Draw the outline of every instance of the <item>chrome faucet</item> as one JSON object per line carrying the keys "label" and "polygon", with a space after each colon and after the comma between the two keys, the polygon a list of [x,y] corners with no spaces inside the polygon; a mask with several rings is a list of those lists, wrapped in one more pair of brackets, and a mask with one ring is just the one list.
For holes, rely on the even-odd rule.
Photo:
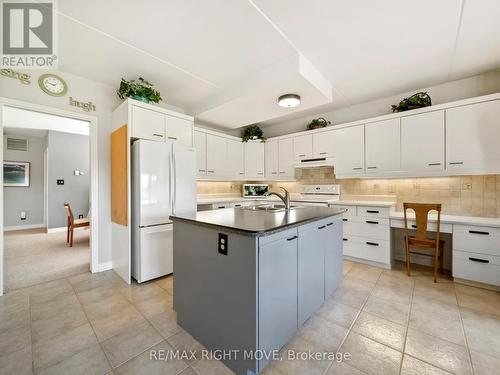
{"label": "chrome faucet", "polygon": [[267,196],[274,195],[280,198],[283,202],[286,210],[290,210],[290,197],[289,193],[285,188],[281,187],[280,187],[285,193],[284,197],[282,194],[281,194],[274,192],[267,192],[263,195]]}

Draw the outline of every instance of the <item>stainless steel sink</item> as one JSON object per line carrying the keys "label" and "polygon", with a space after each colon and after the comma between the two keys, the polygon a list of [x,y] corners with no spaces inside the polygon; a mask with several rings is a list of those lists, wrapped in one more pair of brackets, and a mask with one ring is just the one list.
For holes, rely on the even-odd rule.
{"label": "stainless steel sink", "polygon": [[[278,212],[286,211],[285,206],[286,205],[280,204],[265,204],[263,205],[250,206],[244,207],[240,207],[240,209],[256,211]],[[290,209],[294,209],[298,206],[291,206]]]}

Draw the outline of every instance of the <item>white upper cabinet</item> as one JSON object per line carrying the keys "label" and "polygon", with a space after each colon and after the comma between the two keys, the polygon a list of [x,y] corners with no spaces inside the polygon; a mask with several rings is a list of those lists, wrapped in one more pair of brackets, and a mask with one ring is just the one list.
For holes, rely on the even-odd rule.
{"label": "white upper cabinet", "polygon": [[279,169],[278,174],[280,178],[293,178],[295,175],[294,161],[293,146],[293,138],[288,138],[284,139],[279,139],[279,151],[278,155],[279,165]]}
{"label": "white upper cabinet", "polygon": [[396,118],[383,121],[370,123],[365,125],[366,159],[366,174],[376,173],[400,171],[400,167],[400,118]]}
{"label": "white upper cabinet", "polygon": [[500,100],[491,101],[452,108],[446,110],[446,135],[447,169],[451,171],[500,172]]}
{"label": "white upper cabinet", "polygon": [[436,111],[404,117],[401,120],[401,167],[402,171],[415,171],[419,172],[441,170],[445,169],[445,130],[444,111]]}
{"label": "white upper cabinet", "polygon": [[158,141],[165,141],[165,115],[162,113],[136,106],[132,106],[131,110],[132,112],[131,135],[133,138],[137,138]]}
{"label": "white upper cabinet", "polygon": [[265,143],[258,141],[249,141],[244,144],[245,170],[245,177],[252,179],[264,179],[265,160]]}
{"label": "white upper cabinet", "polygon": [[279,141],[269,141],[265,143],[265,170],[266,178],[270,179],[274,179],[278,178],[279,174]]}
{"label": "white upper cabinet", "polygon": [[227,173],[227,140],[226,138],[210,134],[206,134],[206,149],[207,171],[207,177],[217,178],[221,178],[226,177]]}
{"label": "white upper cabinet", "polygon": [[229,164],[228,169],[228,176],[233,178],[238,179],[244,178],[245,174],[244,148],[243,142],[237,140],[227,139],[227,163]]}
{"label": "white upper cabinet", "polygon": [[166,115],[166,137],[167,141],[171,142],[180,143],[184,145],[192,147],[193,145],[193,122],[189,120],[179,117],[174,116]]}
{"label": "white upper cabinet", "polygon": [[333,129],[324,132],[314,133],[312,137],[313,139],[313,158],[317,158],[334,157],[334,133]]}
{"label": "white upper cabinet", "polygon": [[293,142],[294,158],[295,160],[310,159],[313,157],[313,146],[312,134],[298,136],[293,138]]}
{"label": "white upper cabinet", "polygon": [[364,124],[356,126],[338,129],[334,129],[334,143],[335,155],[334,170],[336,175],[353,175],[364,174]]}
{"label": "white upper cabinet", "polygon": [[206,170],[207,158],[206,160],[207,152],[206,140],[207,136],[206,133],[198,131],[194,131],[194,145],[196,153],[197,177],[206,177],[207,174]]}

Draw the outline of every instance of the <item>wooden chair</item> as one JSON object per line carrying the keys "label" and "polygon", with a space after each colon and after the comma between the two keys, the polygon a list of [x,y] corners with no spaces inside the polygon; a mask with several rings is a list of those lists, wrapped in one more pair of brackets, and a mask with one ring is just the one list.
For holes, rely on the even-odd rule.
{"label": "wooden chair", "polygon": [[69,203],[65,202],[64,205],[67,217],[67,244],[68,242],[71,248],[73,245],[73,233],[75,228],[78,228],[87,227],[91,224],[89,218],[78,219],[74,219],[74,217],[70,206]]}
{"label": "wooden chair", "polygon": [[[437,282],[437,278],[438,262],[441,274],[443,271],[443,257],[444,241],[440,239],[440,222],[441,204],[409,203],[403,203],[405,228],[406,262],[407,275],[411,276],[410,266],[411,260],[411,254],[415,254],[432,257],[434,258],[434,282]],[[437,226],[435,239],[427,237],[428,223],[428,219],[429,211],[437,211]],[[416,236],[410,236],[408,227],[407,214],[407,209],[412,209],[415,213],[416,225],[413,225],[411,229],[416,229]],[[418,248],[418,251],[412,251],[412,247]]]}

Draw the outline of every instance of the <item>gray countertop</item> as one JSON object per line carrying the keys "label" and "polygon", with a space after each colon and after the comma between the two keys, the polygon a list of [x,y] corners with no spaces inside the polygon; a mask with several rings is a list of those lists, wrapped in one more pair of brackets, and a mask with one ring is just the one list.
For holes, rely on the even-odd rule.
{"label": "gray countertop", "polygon": [[190,214],[180,214],[170,217],[171,220],[193,223],[208,227],[234,232],[250,236],[263,236],[304,224],[344,213],[345,209],[315,206],[298,206],[287,212],[274,212],[256,211],[239,208],[233,208],[205,211],[201,211]]}

